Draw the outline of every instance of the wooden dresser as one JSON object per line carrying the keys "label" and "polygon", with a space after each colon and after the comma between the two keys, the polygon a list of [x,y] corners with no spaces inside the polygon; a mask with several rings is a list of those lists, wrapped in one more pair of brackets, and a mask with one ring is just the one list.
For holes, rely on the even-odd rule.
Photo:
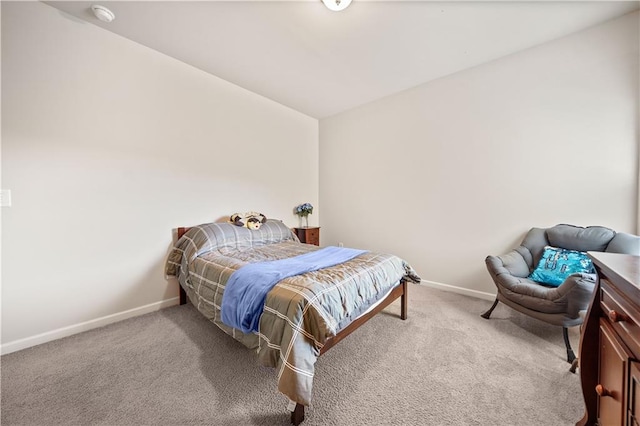
{"label": "wooden dresser", "polygon": [[640,257],[620,254],[593,252],[589,252],[598,273],[598,282],[582,329],[580,348],[580,372],[583,395],[586,407],[585,415],[576,425],[617,426],[621,425],[640,426]]}

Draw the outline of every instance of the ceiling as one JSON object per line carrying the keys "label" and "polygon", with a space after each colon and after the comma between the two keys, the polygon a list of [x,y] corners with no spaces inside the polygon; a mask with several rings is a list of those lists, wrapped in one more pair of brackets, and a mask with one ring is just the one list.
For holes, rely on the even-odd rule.
{"label": "ceiling", "polygon": [[[61,10],[308,115],[321,119],[435,79],[545,42],[575,32],[638,9],[639,1],[533,1],[468,1],[378,1],[356,0],[343,12],[331,12],[318,0],[288,1],[91,1],[45,2]],[[96,3],[106,6],[115,13],[116,19],[110,23],[102,23],[91,14],[90,6]]]}

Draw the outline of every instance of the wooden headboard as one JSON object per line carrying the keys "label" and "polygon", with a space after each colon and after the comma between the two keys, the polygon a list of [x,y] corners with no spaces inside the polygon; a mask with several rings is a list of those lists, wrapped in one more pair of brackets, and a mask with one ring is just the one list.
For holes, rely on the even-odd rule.
{"label": "wooden headboard", "polygon": [[189,227],[178,227],[177,230],[177,239],[179,239],[191,228]]}

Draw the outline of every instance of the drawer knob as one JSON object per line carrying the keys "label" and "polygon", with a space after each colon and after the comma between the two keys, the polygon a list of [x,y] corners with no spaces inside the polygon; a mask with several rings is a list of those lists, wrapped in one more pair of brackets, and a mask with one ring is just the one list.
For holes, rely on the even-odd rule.
{"label": "drawer knob", "polygon": [[610,310],[607,315],[610,321],[615,323],[616,322],[620,322],[625,320],[625,316],[622,314],[621,314],[614,310]]}
{"label": "drawer knob", "polygon": [[596,393],[601,397],[612,396],[613,396],[612,393],[603,386],[600,384],[598,384],[595,388]]}

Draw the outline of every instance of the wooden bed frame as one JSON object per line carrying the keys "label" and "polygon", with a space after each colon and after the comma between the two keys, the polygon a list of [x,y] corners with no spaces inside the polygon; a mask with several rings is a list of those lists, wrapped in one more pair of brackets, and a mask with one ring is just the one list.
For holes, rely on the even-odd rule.
{"label": "wooden bed frame", "polygon": [[[323,347],[320,351],[320,355],[325,353],[339,342],[357,329],[362,325],[397,299],[401,298],[401,312],[400,317],[403,321],[407,319],[408,298],[408,281],[402,280],[399,285],[393,288],[386,297],[379,302],[374,308],[357,318],[333,337],[327,339]],[[295,408],[291,413],[291,423],[297,426],[304,420],[304,414],[305,406],[296,402]],[[187,295],[185,290],[179,284],[180,296],[180,305],[187,304]],[[178,239],[191,228],[188,227],[180,227],[176,229]]]}

